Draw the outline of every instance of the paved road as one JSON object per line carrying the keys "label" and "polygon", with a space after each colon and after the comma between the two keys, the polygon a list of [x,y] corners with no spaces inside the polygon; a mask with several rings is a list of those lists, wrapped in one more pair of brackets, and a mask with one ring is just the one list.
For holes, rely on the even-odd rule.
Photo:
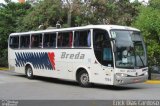
{"label": "paved road", "polygon": [[130,100],[128,99],[135,100],[160,100],[160,84],[147,84],[143,83],[126,85],[122,86],[115,87],[109,86],[99,85],[95,85],[91,88],[84,88],[80,87],[77,83],[73,82],[63,81],[51,78],[37,77],[33,80],[26,79],[24,75],[22,75],[18,74],[11,71],[0,71],[0,100],[4,99],[21,100],[118,100],[116,99],[125,100]]}

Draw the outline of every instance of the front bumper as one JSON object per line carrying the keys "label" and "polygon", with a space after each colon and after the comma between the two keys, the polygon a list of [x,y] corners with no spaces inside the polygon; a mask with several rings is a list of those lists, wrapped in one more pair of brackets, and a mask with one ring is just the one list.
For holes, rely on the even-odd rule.
{"label": "front bumper", "polygon": [[148,75],[141,76],[131,77],[120,77],[115,75],[114,80],[113,86],[114,85],[121,85],[125,84],[138,83],[144,82],[148,80]]}

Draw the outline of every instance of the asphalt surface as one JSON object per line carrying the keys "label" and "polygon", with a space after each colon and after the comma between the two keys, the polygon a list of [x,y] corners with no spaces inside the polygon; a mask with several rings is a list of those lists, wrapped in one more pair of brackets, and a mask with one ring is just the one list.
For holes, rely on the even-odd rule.
{"label": "asphalt surface", "polygon": [[41,77],[37,77],[36,76],[34,80],[31,80],[27,79],[24,75],[18,74],[12,71],[0,71],[0,100],[28,100],[160,100],[160,84],[148,84],[144,83],[132,84],[120,86],[99,85],[94,85],[93,87],[89,88],[83,88],[79,86],[76,82],[64,81],[52,78]]}

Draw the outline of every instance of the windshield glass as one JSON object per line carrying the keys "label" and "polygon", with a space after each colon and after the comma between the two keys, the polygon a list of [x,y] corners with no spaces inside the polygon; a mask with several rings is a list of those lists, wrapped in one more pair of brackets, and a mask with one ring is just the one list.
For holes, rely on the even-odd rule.
{"label": "windshield glass", "polygon": [[116,67],[121,68],[126,68],[145,67],[146,65],[146,54],[145,49],[143,43],[143,41],[140,35],[140,32],[136,31],[117,30],[111,30],[111,36],[114,36],[116,49],[115,56],[115,61]]}

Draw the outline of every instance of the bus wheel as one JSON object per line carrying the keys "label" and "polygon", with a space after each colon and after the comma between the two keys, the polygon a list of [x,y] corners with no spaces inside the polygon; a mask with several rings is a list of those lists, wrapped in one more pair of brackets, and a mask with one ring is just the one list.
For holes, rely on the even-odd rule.
{"label": "bus wheel", "polygon": [[91,83],[89,81],[89,76],[87,72],[85,71],[81,71],[80,73],[79,71],[78,77],[78,81],[80,85],[80,86],[85,87],[90,87],[91,85]]}
{"label": "bus wheel", "polygon": [[29,79],[33,79],[33,71],[31,67],[29,66],[27,67],[26,68],[26,77]]}

